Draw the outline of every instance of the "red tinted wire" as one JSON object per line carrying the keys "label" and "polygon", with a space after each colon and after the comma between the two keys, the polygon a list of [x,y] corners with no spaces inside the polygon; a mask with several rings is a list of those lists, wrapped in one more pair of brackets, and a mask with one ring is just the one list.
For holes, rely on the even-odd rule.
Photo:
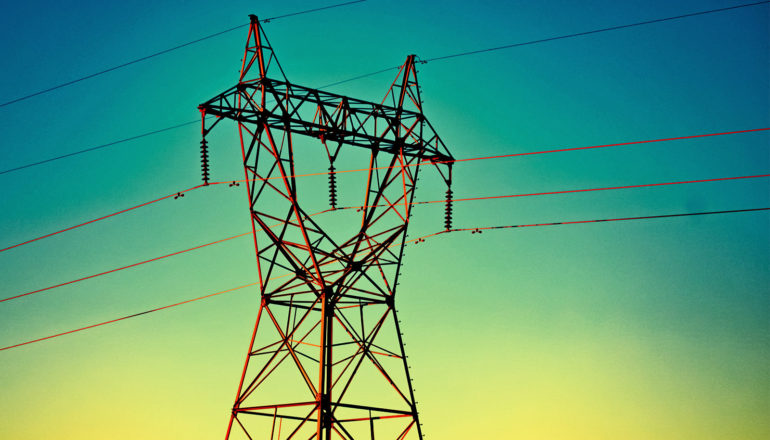
{"label": "red tinted wire", "polygon": [[[470,198],[452,199],[453,202],[470,201],[493,199],[521,197],[564,194],[584,192],[603,191],[609,190],[626,189],[661,186],[710,182],[770,177],[770,174],[762,174],[760,175],[754,175],[718,178],[683,181],[656,183],[609,187],[570,190],[566,190],[546,192],[517,194],[512,195],[490,196]],[[446,200],[435,200],[431,201],[416,202],[412,204],[446,203]]]}
{"label": "red tinted wire", "polygon": [[[698,183],[746,179],[770,177],[770,174],[762,174],[760,175],[753,175],[706,179],[657,183],[608,187],[555,191],[548,192],[526,193],[506,195],[477,197],[452,199],[452,202],[459,202],[509,198],[565,194],[585,192],[602,191],[622,189],[627,189],[662,186]],[[365,206],[353,206],[339,207],[335,210],[346,210],[390,206],[383,204],[377,205]],[[445,199],[440,200],[420,201],[411,203],[410,205],[430,204],[439,203],[446,203]]]}
{"label": "red tinted wire", "polygon": [[[764,131],[770,130],[770,127],[766,128],[762,128],[725,132],[713,133],[685,136],[619,143],[557,149],[520,153],[472,158],[457,159],[453,162],[460,162],[491,159],[495,159],[529,155],[541,154],[572,151],[630,145],[709,137]],[[154,203],[203,187],[205,185],[200,185],[157,199],[95,219],[58,231],[1,249],[0,252],[2,252],[46,238],[117,215],[130,211],[134,209]],[[366,168],[334,171],[333,174],[356,172],[385,169],[390,167],[376,167],[374,168]],[[328,172],[323,173],[317,173],[299,174],[286,177],[303,177],[324,175],[331,174]],[[230,181],[212,182],[208,185],[216,185],[228,183],[243,182],[246,180],[232,180]],[[257,180],[267,180],[275,178],[284,178],[280,176],[266,179],[254,179]],[[419,164],[406,165],[409,166],[415,166]],[[433,203],[431,202],[419,202],[422,203]]]}
{"label": "red tinted wire", "polygon": [[54,338],[104,325],[113,323],[158,311],[185,304],[215,296],[225,293],[260,284],[257,282],[252,283],[229,289],[213,293],[203,296],[164,306],[138,313],[107,321],[68,331],[47,336],[29,341],[8,346],[0,348],[1,351]]}
{"label": "red tinted wire", "polygon": [[0,300],[2,302],[15,299],[49,290],[82,281],[134,267],[184,253],[227,241],[240,237],[252,234],[249,232],[218,240],[168,254],[153,258],[117,268],[83,277],[73,280],[43,288],[20,294],[6,298]]}
{"label": "red tinted wire", "polygon": [[[724,132],[710,133],[676,137],[644,140],[618,143],[593,145],[589,146],[564,148],[518,153],[460,159],[454,159],[451,163],[504,158],[542,154],[574,151],[613,147],[672,141],[738,134],[765,131],[770,130],[770,126],[766,128],[762,128]],[[399,164],[392,167],[387,166],[379,167],[354,169],[346,170],[338,170],[331,172],[325,172],[298,174],[286,176],[287,178],[296,177],[324,176],[331,174],[336,174],[356,172],[363,172],[373,170],[382,170],[390,168],[400,168]],[[405,165],[407,167],[412,167],[420,165],[450,163],[447,161],[426,161],[418,163]],[[275,175],[274,177],[251,179],[248,181],[280,179],[284,177]],[[246,180],[235,180],[231,182],[243,182]],[[217,183],[229,183],[230,181]]]}
{"label": "red tinted wire", "polygon": [[[520,197],[588,192],[621,189],[626,189],[684,184],[709,182],[755,178],[770,177],[770,174],[742,176],[684,181],[644,184],[612,187],[595,188],[546,192],[481,197],[454,199],[452,201],[457,202]],[[164,197],[99,218],[59,231],[39,237],[35,239],[0,250],[0,252],[7,250],[48,237],[113,216],[175,196],[175,194]],[[446,200],[433,200],[431,201],[424,201],[414,202],[409,205],[442,203]],[[364,206],[349,206],[347,207],[339,207],[335,210],[361,209]],[[205,186],[200,185],[183,191],[181,193],[187,192]],[[211,182],[210,185],[224,184],[229,182]],[[26,293],[18,296],[24,296],[38,291]],[[81,279],[62,284],[63,285],[82,280]],[[0,302],[10,299],[17,298],[13,297],[0,300]],[[42,290],[46,290],[57,286],[53,286]],[[97,274],[83,279],[89,279]],[[182,253],[192,249],[179,252]],[[370,205],[368,208],[375,207]],[[143,264],[144,262],[136,264]]]}
{"label": "red tinted wire", "polygon": [[82,223],[57,231],[20,243],[1,249],[0,252],[2,252],[24,245],[46,238],[96,222],[131,211],[135,209],[159,202],[166,199],[203,187],[205,185],[199,185],[156,199],[134,206]]}
{"label": "red tinted wire", "polygon": [[[596,188],[520,194],[453,199],[452,202],[474,201],[507,198],[563,194],[584,192],[661,186],[731,180],[770,177],[770,174],[730,177],[671,182]],[[0,302],[11,300],[38,293],[119,271],[199,249],[251,234],[251,231],[236,235],[157,257],[80,278],[2,299]],[[410,205],[441,203],[445,203],[445,200],[434,200],[432,201],[423,201],[411,203]],[[334,210],[362,209],[362,206],[351,206],[349,207],[339,207]],[[335,211],[329,209],[311,214],[312,216]],[[441,232],[429,235],[431,236],[439,234]],[[378,207],[388,205],[377,205]]]}
{"label": "red tinted wire", "polygon": [[[194,247],[178,251],[168,254],[109,270],[83,277],[77,279],[43,288],[2,299],[0,301],[1,302],[12,300],[26,296],[83,281],[100,276],[127,269],[181,254],[213,245],[221,243],[237,238],[253,234],[252,231],[228,237],[211,242],[202,244]],[[310,217],[332,211],[330,210],[325,210],[310,215]],[[281,224],[279,224],[269,226],[272,228]]]}
{"label": "red tinted wire", "polygon": [[[642,220],[703,215],[752,212],[770,210],[770,207],[744,209],[700,212],[631,217],[624,217],[604,219],[557,222],[530,224],[511,225],[484,227],[454,229],[447,231],[441,231],[406,241],[407,243],[418,242],[426,238],[448,233],[464,231],[479,232],[483,230],[500,229],[507,229],[542,226],[569,225],[602,222]],[[29,341],[0,348],[1,351],[26,345],[81,331],[100,326],[117,322],[131,318],[189,303],[247,287],[259,284],[258,282],[248,284],[176,303],[152,309],[142,312],[95,324]]]}
{"label": "red tinted wire", "polygon": [[651,143],[690,139],[718,136],[737,134],[770,130],[770,126],[766,128],[762,128],[734,131],[702,134],[667,138],[626,142],[618,143],[566,148],[519,153],[463,159],[457,159],[453,162],[458,162],[479,160],[503,158],[530,155],[564,152],[612,147]]}

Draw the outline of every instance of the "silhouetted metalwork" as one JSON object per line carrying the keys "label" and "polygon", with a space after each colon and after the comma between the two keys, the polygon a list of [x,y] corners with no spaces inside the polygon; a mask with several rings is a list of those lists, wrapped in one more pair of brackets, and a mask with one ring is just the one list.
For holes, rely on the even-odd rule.
{"label": "silhouetted metalwork", "polygon": [[[262,298],[225,437],[234,438],[398,439],[423,438],[394,301],[418,173],[423,165],[433,165],[450,185],[453,157],[423,115],[413,55],[409,55],[382,102],[370,102],[289,83],[256,17],[252,15],[238,84],[202,104],[204,138],[222,119],[237,121],[250,206]],[[335,223],[322,227],[321,218],[308,215],[307,205],[319,197],[298,199],[295,166],[303,160],[295,135],[302,135],[326,151],[330,165],[315,163],[321,175],[328,174],[330,211],[337,207],[339,183],[334,166],[336,160],[357,150],[367,165],[365,187],[355,191],[346,187],[341,194],[361,194],[363,208],[326,214]],[[451,228],[451,205],[447,202],[445,228]],[[204,182],[208,181],[208,157],[204,148]]]}

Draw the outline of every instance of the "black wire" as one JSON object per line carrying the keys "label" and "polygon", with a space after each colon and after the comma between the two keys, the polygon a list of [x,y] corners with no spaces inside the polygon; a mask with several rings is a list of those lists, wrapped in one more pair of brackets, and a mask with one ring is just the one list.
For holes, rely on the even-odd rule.
{"label": "black wire", "polygon": [[[759,2],[687,14],[630,24],[566,35],[490,48],[420,60],[419,63],[424,63],[486,52],[568,38],[654,23],[701,15],[769,3],[769,0]],[[198,121],[189,122],[142,134],[121,140],[64,155],[2,171],[0,171],[0,175],[10,172],[56,160],[135,139],[191,124]],[[395,66],[364,74],[318,87],[320,89],[327,88],[394,70],[402,66]],[[366,0],[358,0],[351,2],[343,3],[322,8],[314,9],[261,20],[264,22],[289,16],[361,2]],[[228,32],[243,26],[238,26],[219,33]],[[16,100],[22,100],[37,95],[33,94]],[[197,41],[219,35],[214,34],[195,41]],[[54,89],[54,88],[36,93],[40,94]],[[12,101],[0,106],[1,107],[16,101]],[[69,84],[64,84],[56,87],[62,87]],[[174,50],[173,48],[166,51]]]}
{"label": "black wire", "polygon": [[[149,55],[126,62],[122,64],[63,83],[5,102],[0,104],[1,108],[37,96],[92,78],[143,61],[207,40],[244,27],[249,23],[236,26],[181,44]],[[367,0],[356,0],[318,8],[301,11],[260,20],[261,22],[266,23],[278,19],[339,7],[366,1]]]}
{"label": "black wire", "polygon": [[312,12],[314,12],[334,8],[349,5],[366,1],[367,0],[355,0],[323,7],[316,8],[282,15],[261,20],[260,21],[264,23],[267,23],[273,20],[294,16]]}
{"label": "black wire", "polygon": [[4,107],[11,104],[16,103],[43,94],[104,74],[133,64],[185,47],[223,34],[240,28],[247,25],[238,25],[238,26],[227,29],[198,39],[167,49],[134,60],[88,75],[30,94],[2,103],[0,107]]}
{"label": "black wire", "polygon": [[[200,120],[195,120],[140,134],[119,140],[99,145],[59,156],[54,157],[40,161],[31,163],[0,171],[0,175],[39,165],[53,161],[100,149],[133,140],[167,131],[200,122]],[[400,68],[402,66],[396,66],[388,68],[332,83],[318,87],[318,89],[326,88],[349,82],[389,71]],[[357,0],[361,2],[366,0]]]}
{"label": "black wire", "polygon": [[428,62],[493,51],[535,44],[557,40],[582,36],[598,33],[662,22],[724,11],[770,3],[770,0],[758,2],[692,13],[669,17],[634,23],[593,30],[553,37],[536,40],[477,50],[448,55],[425,59],[419,61],[424,64]]}
{"label": "black wire", "polygon": [[[615,218],[591,220],[584,220],[557,222],[526,224],[485,227],[479,227],[478,229],[490,230],[499,229],[507,229],[531,227],[569,225],[595,223],[600,223],[618,221],[647,220],[680,217],[706,215],[765,211],[770,210],[770,207],[765,207],[761,208],[737,209],[732,210],[710,211],[670,214],[644,216]],[[450,229],[442,233],[469,231],[473,228],[462,228],[460,229]]]}
{"label": "black wire", "polygon": [[[535,44],[557,40],[582,36],[598,33],[644,25],[679,19],[724,11],[770,3],[770,0],[767,0],[758,2],[698,12],[663,18],[640,22],[593,30],[536,40],[477,50],[419,60],[416,62],[425,64],[431,61],[441,60],[487,52]],[[401,65],[364,74],[348,79],[325,85],[318,89],[326,88],[393,70],[401,67]]]}
{"label": "black wire", "polygon": [[395,66],[373,72],[368,73],[364,74],[351,78],[343,80],[328,84],[318,87],[318,89],[322,89],[327,88],[356,80],[375,75],[386,72],[391,71],[395,69],[398,69],[402,66]]}
{"label": "black wire", "polygon": [[32,163],[27,164],[12,168],[0,171],[0,175],[38,165],[88,152],[108,147],[114,145],[151,135],[178,128],[196,123],[200,123],[200,120],[194,120],[164,128],[144,133],[119,140],[99,145],[81,150],[55,157]]}

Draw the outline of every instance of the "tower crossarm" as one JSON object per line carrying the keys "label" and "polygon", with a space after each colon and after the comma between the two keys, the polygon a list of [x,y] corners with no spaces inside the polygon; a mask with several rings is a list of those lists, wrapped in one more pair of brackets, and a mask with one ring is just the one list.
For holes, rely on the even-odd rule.
{"label": "tower crossarm", "polygon": [[[200,109],[207,115],[219,117],[321,139],[327,142],[334,142],[391,154],[398,154],[436,163],[451,163],[453,159],[446,146],[422,113],[379,103],[366,101],[268,78],[263,78],[249,82],[242,82],[200,105]],[[266,96],[263,107],[261,96]]]}

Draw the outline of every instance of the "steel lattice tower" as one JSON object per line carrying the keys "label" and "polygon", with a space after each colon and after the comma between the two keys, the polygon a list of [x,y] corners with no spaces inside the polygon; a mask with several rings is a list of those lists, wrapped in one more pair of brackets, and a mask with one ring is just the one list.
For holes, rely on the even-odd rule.
{"label": "steel lattice tower", "polygon": [[[225,438],[274,439],[388,439],[423,438],[394,301],[418,173],[422,165],[433,165],[450,185],[452,157],[423,114],[413,55],[408,57],[382,103],[367,102],[289,83],[256,17],[252,15],[238,84],[199,106],[203,117],[202,133],[203,179],[209,181],[207,133],[224,118],[237,122],[249,199],[261,292],[260,306]],[[302,159],[295,144],[299,135],[308,138],[328,155],[331,201],[330,218],[348,212],[350,222],[323,228],[319,219],[305,210],[298,197],[295,163]],[[362,191],[361,207],[356,211],[337,208],[335,161],[341,151],[354,152],[366,157],[366,184]],[[451,191],[447,191],[447,230],[451,227]]]}

